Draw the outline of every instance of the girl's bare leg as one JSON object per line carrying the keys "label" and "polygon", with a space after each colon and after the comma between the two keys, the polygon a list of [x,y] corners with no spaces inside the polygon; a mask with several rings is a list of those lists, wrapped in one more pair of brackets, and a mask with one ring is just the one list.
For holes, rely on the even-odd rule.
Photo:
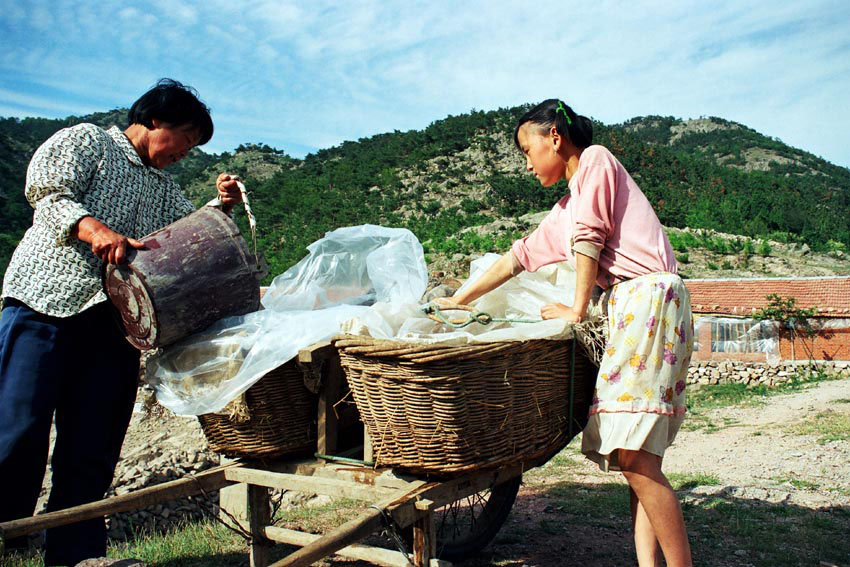
{"label": "girl's bare leg", "polygon": [[[668,567],[692,567],[691,553],[680,505],[671,486],[661,471],[661,460],[656,456],[644,451],[634,451],[619,449],[619,464],[647,519],[661,548]],[[635,508],[636,546],[640,516],[639,508]],[[645,528],[640,526],[642,532],[640,545],[644,545],[646,534]]]}
{"label": "girl's bare leg", "polygon": [[639,567],[660,567],[662,566],[660,549],[655,532],[635,492],[629,487],[634,538],[638,563]]}

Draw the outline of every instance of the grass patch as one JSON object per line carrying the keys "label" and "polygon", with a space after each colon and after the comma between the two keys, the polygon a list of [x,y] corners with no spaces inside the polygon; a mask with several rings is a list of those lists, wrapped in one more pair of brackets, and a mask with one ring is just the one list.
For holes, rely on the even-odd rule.
{"label": "grass patch", "polygon": [[[751,563],[757,565],[816,565],[820,562],[843,563],[850,553],[850,547],[842,533],[850,527],[846,514],[840,509],[813,510],[779,504],[766,504],[759,502],[715,497],[706,503],[696,502],[684,506],[686,525],[700,527],[690,530],[695,557],[718,557],[711,550],[716,547],[727,551],[743,549]],[[722,565],[723,561],[711,564]]]}
{"label": "grass patch", "polygon": [[782,484],[789,484],[795,488],[801,490],[817,490],[821,487],[819,484],[809,481],[798,479],[791,476],[778,476],[770,478],[773,481]]}
{"label": "grass patch", "polygon": [[708,433],[716,432],[725,427],[734,425],[735,421],[727,417],[721,417],[720,421],[710,418],[707,414],[715,409],[738,405],[756,405],[765,403],[765,398],[769,395],[768,388],[763,386],[748,388],[746,384],[735,383],[729,384],[704,385],[698,389],[688,392],[687,399],[688,418],[683,422],[682,429],[688,431],[703,430]]}
{"label": "grass patch", "polygon": [[719,421],[706,415],[713,410],[734,406],[750,407],[764,405],[771,396],[805,390],[820,382],[840,379],[806,368],[801,368],[800,373],[787,382],[778,386],[770,387],[764,385],[750,386],[741,383],[727,384],[708,384],[689,391],[687,397],[688,417],[682,425],[682,430],[687,431],[703,430],[707,433],[713,433],[736,424],[736,421],[722,416]]}
{"label": "grass patch", "polygon": [[630,500],[627,486],[617,483],[584,484],[575,482],[560,482],[545,491],[550,499],[548,509],[556,511],[557,515],[548,518],[550,523],[561,523],[582,522],[594,528],[607,529],[628,529],[630,522]]}
{"label": "grass patch", "polygon": [[777,395],[801,391],[812,387],[818,382],[837,379],[818,372],[811,372],[807,369],[801,369],[801,374],[793,377],[790,381],[775,387],[769,387],[765,385],[750,386],[741,383],[706,385],[688,392],[687,398],[688,418],[683,424],[682,429],[687,431],[702,430],[709,432],[715,432],[723,428],[735,425],[736,421],[726,417],[720,418],[720,423],[706,415],[713,410],[733,406],[757,406],[765,404],[770,397]]}
{"label": "grass patch", "polygon": [[741,383],[706,385],[694,391],[689,391],[687,395],[687,405],[689,411],[699,413],[719,408],[746,403],[751,404],[757,404],[764,403],[764,399],[770,394],[769,389],[765,386],[758,386],[751,388]]}
{"label": "grass patch", "polygon": [[[696,564],[717,566],[730,564],[729,559],[735,551],[742,550],[740,565],[776,566],[817,565],[822,562],[844,565],[850,554],[850,541],[846,538],[850,525],[850,509],[846,507],[811,509],[785,503],[767,503],[758,500],[722,495],[698,495],[682,493],[680,499]],[[569,541],[571,546],[579,547],[597,545],[600,534],[627,533],[630,529],[629,501],[626,487],[619,484],[583,484],[565,481],[547,488],[548,503],[544,526],[534,525]],[[680,475],[670,474],[671,483],[678,491],[703,485],[717,485],[719,480],[709,475]],[[634,564],[633,549],[626,546],[609,564]],[[586,541],[574,539],[576,526],[585,526]],[[499,537],[510,538],[509,531]]]}
{"label": "grass patch", "polygon": [[831,410],[819,413],[812,417],[800,423],[794,424],[787,427],[790,432],[797,435],[818,435],[818,442],[825,443],[833,441],[850,440],[850,415],[837,413]]}
{"label": "grass patch", "polygon": [[584,464],[585,457],[581,454],[580,447],[580,443],[574,441],[553,457],[543,466],[534,468],[525,473],[524,480],[532,482],[539,478],[569,476],[569,474],[582,468]]}
{"label": "grass patch", "polygon": [[[126,542],[111,542],[106,555],[111,558],[134,558],[151,565],[174,567],[231,567],[247,561],[248,546],[242,538],[224,526],[216,522],[208,521],[183,525],[161,534],[139,533],[133,539]],[[40,567],[44,566],[42,554],[32,552],[26,556],[15,554],[3,556],[0,562],[4,567]]]}
{"label": "grass patch", "polygon": [[[236,565],[247,565],[249,545],[241,536],[220,523],[211,520],[203,522],[185,524],[164,533],[138,532],[127,542],[110,542],[106,555],[111,558],[134,558],[150,565],[166,567],[232,567]],[[274,520],[275,525],[312,533],[320,533],[342,524],[364,507],[363,502],[340,498],[325,504],[314,506],[295,506],[277,513]],[[0,567],[43,567],[43,556],[36,552],[30,552],[26,555],[14,554],[0,557]],[[273,548],[272,557],[275,561],[294,551],[289,547],[277,545]]]}
{"label": "grass patch", "polygon": [[771,396],[801,391],[812,387],[818,382],[835,380],[840,378],[827,375],[817,371],[805,368],[801,368],[798,374],[792,377],[788,382],[772,387],[764,385],[749,386],[741,383],[708,385],[688,392],[688,410],[705,410],[745,403],[756,405],[764,403]]}
{"label": "grass patch", "polygon": [[666,475],[670,483],[674,490],[688,490],[700,486],[716,486],[721,484],[720,479],[713,475],[704,474],[700,473],[696,474],[670,473]]}

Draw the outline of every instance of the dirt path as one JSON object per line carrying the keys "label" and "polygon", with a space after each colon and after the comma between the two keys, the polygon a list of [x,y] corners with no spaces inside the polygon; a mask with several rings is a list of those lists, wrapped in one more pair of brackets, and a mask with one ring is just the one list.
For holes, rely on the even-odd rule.
{"label": "dirt path", "polygon": [[[829,422],[840,416],[850,416],[850,379],[813,384],[804,391],[771,397],[763,405],[716,409],[705,416],[717,429],[706,427],[692,431],[681,431],[665,459],[665,470],[669,472],[712,475],[718,479],[721,486],[751,493],[772,501],[780,500],[809,507],[850,504],[850,441],[821,441]],[[821,431],[801,434],[806,427]]]}

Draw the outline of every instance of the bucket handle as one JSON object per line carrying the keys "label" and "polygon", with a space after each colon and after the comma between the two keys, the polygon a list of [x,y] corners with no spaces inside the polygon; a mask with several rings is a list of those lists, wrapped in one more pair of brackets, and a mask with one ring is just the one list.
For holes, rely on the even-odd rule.
{"label": "bucket handle", "polygon": [[[252,237],[253,249],[256,263],[259,265],[259,259],[257,251],[257,236],[256,238],[257,225],[256,220],[253,214],[248,197],[248,193],[244,184],[238,177],[233,176],[240,191],[245,210],[247,216]],[[205,205],[221,209],[223,204],[219,195]]]}

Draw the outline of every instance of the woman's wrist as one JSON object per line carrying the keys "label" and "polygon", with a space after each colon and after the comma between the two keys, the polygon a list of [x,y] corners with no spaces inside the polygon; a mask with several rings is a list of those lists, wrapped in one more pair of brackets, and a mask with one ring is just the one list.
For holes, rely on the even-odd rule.
{"label": "woman's wrist", "polygon": [[461,293],[456,294],[449,298],[449,299],[457,304],[464,305],[469,301],[471,301],[465,293],[461,292]]}
{"label": "woman's wrist", "polygon": [[587,304],[582,305],[580,304],[574,303],[570,308],[573,312],[577,314],[581,319],[585,319],[587,312]]}

